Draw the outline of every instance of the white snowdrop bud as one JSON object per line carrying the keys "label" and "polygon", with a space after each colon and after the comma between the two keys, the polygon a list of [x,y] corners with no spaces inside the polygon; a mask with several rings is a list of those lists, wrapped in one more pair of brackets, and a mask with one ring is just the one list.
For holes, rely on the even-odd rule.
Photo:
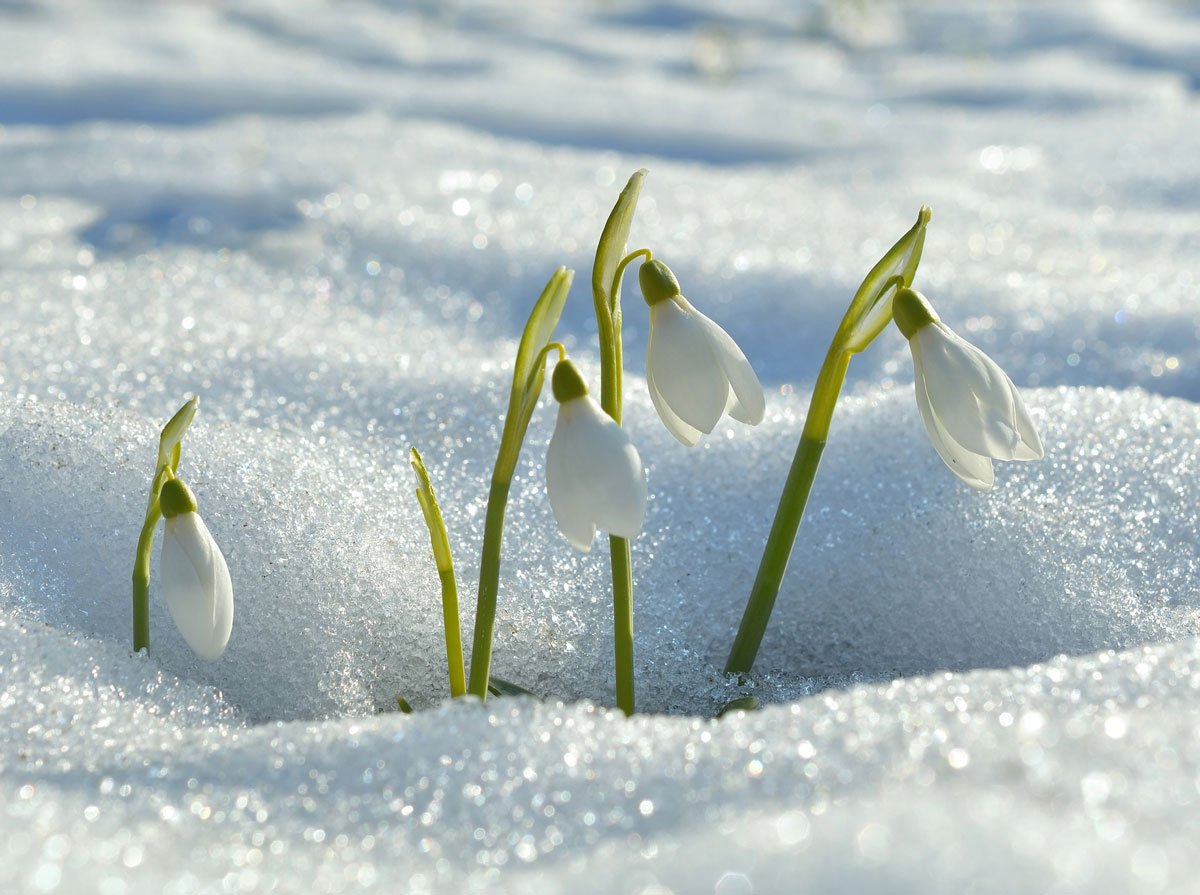
{"label": "white snowdrop bud", "polygon": [[556,426],[547,451],[546,466],[547,491],[553,513],[563,534],[573,546],[584,552],[589,551],[598,527],[620,537],[632,539],[640,533],[646,511],[647,491],[645,475],[639,455],[626,433],[590,396],[581,375],[569,359],[556,364],[552,379],[552,389],[559,406]]}
{"label": "white snowdrop bud", "polygon": [[225,559],[198,513],[195,497],[182,479],[172,478],[163,485],[160,495],[160,505],[165,521],[165,532],[160,561],[162,591],[170,613],[184,639],[196,654],[205,660],[216,660],[222,655],[230,638],[234,612],[232,582]]}
{"label": "white snowdrop bud", "polygon": [[702,434],[710,433],[724,414],[751,426],[761,423],[765,412],[765,399],[759,380],[743,352],[723,329],[691,305],[680,293],[677,279],[664,263],[653,259],[641,266],[638,281],[650,310],[650,332],[647,350],[646,375],[651,398],[665,427],[684,445],[694,446]]}
{"label": "white snowdrop bud", "polygon": [[1039,460],[1044,454],[1041,440],[1014,384],[995,362],[940,321],[924,296],[911,289],[903,289],[894,298],[893,315],[897,326],[909,342],[914,362],[916,399],[932,445],[952,471],[969,486],[984,491],[994,483],[992,460]]}

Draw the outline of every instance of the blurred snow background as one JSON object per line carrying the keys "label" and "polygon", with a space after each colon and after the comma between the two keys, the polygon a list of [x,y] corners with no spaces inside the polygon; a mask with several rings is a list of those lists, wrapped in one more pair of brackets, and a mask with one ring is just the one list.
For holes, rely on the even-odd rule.
{"label": "blurred snow background", "polygon": [[[0,831],[0,882],[28,892],[432,891],[447,892],[1185,892],[1199,869],[1189,825],[1200,799],[1200,358],[1196,322],[1200,284],[1200,11],[1193,2],[970,3],[918,2],[569,3],[0,3]],[[560,262],[580,271],[559,331],[590,376],[598,375],[588,282],[596,237],[625,178],[643,164],[651,170],[630,239],[672,265],[689,297],[740,341],[769,391],[767,421],[754,431],[728,422],[690,453],[659,426],[641,380],[646,320],[636,288],[626,292],[627,421],[649,469],[653,505],[635,556],[639,719],[603,711],[612,689],[605,551],[576,556],[554,529],[541,478],[553,407],[535,413],[510,506],[494,669],[551,699],[439,706],[445,686],[437,581],[406,461],[410,443],[422,449],[441,497],[460,570],[468,640],[482,515],[517,335],[539,287]],[[950,325],[985,348],[1023,388],[1048,448],[1044,463],[1000,465],[993,493],[970,493],[942,467],[918,422],[905,343],[892,331],[855,362],[790,571],[753,679],[741,687],[720,674],[828,339],[861,277],[925,203],[935,209],[918,282]],[[159,427],[191,392],[203,397],[182,465],[236,579],[237,617],[229,653],[215,665],[195,661],[156,601],[151,658],[129,655],[128,579]],[[717,707],[746,691],[772,707],[712,723]],[[398,693],[426,711],[407,717],[388,711]]]}

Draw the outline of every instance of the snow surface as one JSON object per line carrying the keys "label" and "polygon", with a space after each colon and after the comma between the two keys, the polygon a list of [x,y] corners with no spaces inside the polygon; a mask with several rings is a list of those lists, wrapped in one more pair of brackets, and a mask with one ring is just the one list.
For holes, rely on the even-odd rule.
{"label": "snow surface", "polygon": [[[1186,3],[710,2],[101,4],[0,2],[0,887],[23,892],[409,891],[414,892],[1189,892],[1200,869],[1193,833],[1200,788],[1200,378],[1196,296],[1200,285],[1200,9]],[[769,390],[767,420],[755,430],[727,422],[690,452],[659,425],[641,379],[647,320],[633,284],[626,294],[626,421],[650,472],[651,510],[635,551],[639,717],[613,714],[606,556],[575,554],[554,528],[542,477],[553,408],[536,411],[510,504],[494,671],[548,697],[446,704],[438,582],[406,459],[410,444],[423,450],[452,533],[469,639],[483,510],[519,331],[533,299],[558,263],[580,271],[559,331],[593,383],[598,373],[588,282],[596,237],[623,181],[641,165],[651,169],[630,239],[672,265],[690,299],[739,340]],[[744,682],[720,674],[827,342],[861,276],[927,203],[935,210],[917,283],[951,326],[986,349],[1023,389],[1048,451],[1041,464],[1000,464],[993,492],[971,493],[942,466],[919,424],[906,345],[894,331],[856,360],[757,671]],[[181,466],[234,575],[238,611],[229,652],[216,664],[195,659],[155,599],[151,657],[130,654],[128,580],[159,427],[190,393],[203,396]],[[757,694],[763,710],[709,721],[727,700]],[[422,711],[391,712],[398,693]]]}

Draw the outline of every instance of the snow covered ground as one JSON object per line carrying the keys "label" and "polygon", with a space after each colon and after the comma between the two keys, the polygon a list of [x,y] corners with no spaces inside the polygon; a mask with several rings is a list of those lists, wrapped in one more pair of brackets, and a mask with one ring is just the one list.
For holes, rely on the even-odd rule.
{"label": "snow covered ground", "polygon": [[[85,3],[0,1],[0,887],[19,892],[719,892],[1188,892],[1200,870],[1194,833],[1200,793],[1200,8],[1191,2],[695,2],[401,3],[397,2]],[[596,239],[621,185],[641,165],[651,169],[630,238],[672,266],[687,296],[739,340],[768,388],[767,420],[755,430],[728,422],[690,452],[661,428],[644,388],[645,311],[635,288],[626,291],[626,422],[650,471],[651,511],[635,552],[639,717],[613,714],[606,555],[576,555],[553,526],[542,475],[554,407],[536,411],[510,504],[494,671],[548,697],[446,704],[437,579],[407,464],[410,444],[423,450],[448,519],[470,632],[483,511],[520,325],[557,264],[580,271],[559,331],[593,383],[599,375],[588,282]],[[1023,389],[1048,451],[1040,464],[1000,464],[993,492],[969,492],[942,466],[919,423],[907,346],[894,330],[855,360],[788,577],[752,680],[742,686],[720,674],[828,340],[859,280],[925,203],[935,211],[917,281],[949,324],[986,349]],[[156,598],[151,657],[129,652],[129,577],[159,427],[190,393],[202,398],[181,466],[234,574],[238,610],[229,652],[216,664],[193,658]],[[754,691],[762,711],[710,721],[722,703]],[[421,710],[409,717],[389,710],[399,693]]]}

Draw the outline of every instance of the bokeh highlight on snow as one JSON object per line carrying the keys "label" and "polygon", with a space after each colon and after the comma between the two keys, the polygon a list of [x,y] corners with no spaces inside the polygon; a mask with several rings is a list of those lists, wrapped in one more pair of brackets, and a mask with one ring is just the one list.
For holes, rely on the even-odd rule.
{"label": "bokeh highlight on snow", "polygon": [[[0,2],[0,887],[13,892],[778,892],[1189,892],[1200,870],[1193,823],[1200,798],[1200,346],[1200,9],[1193,2],[742,2],[396,3],[390,2],[82,3]],[[555,408],[543,397],[512,488],[493,671],[547,698],[447,704],[438,582],[406,455],[422,450],[452,534],[468,643],[484,506],[521,324],[557,264],[580,271],[558,332],[593,385],[599,377],[588,282],[596,239],[626,177],[650,169],[631,237],[674,269],[690,301],[731,332],[768,391],[767,419],[755,430],[727,421],[690,452],[661,428],[644,387],[646,312],[632,281],[626,290],[626,424],[647,467],[651,498],[644,534],[634,543],[639,717],[612,712],[611,622],[605,551],[576,554],[556,530],[544,490],[544,457]],[[988,352],[1021,388],[1047,449],[1040,464],[998,464],[995,490],[977,495],[946,471],[922,431],[906,343],[893,329],[855,362],[756,673],[742,682],[721,674],[827,342],[862,276],[925,204],[935,211],[916,284],[948,324]],[[150,657],[130,654],[129,578],[160,426],[191,393],[202,398],[180,465],[229,564],[237,598],[233,639],[219,663],[193,657],[154,591]],[[764,709],[710,720],[725,702],[750,693]]]}

